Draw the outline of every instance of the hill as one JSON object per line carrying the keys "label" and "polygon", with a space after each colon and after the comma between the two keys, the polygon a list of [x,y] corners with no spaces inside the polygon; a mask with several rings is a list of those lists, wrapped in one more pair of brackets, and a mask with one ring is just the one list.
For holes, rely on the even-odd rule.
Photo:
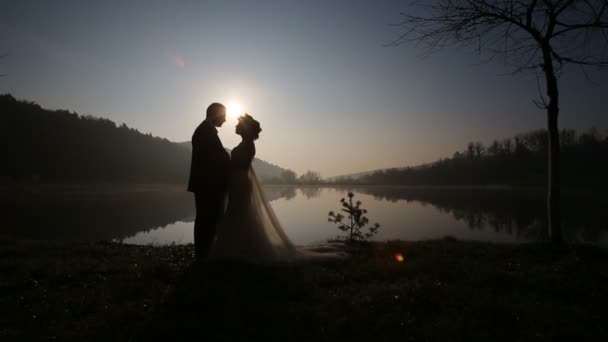
{"label": "hill", "polygon": [[[9,94],[0,95],[0,150],[3,165],[0,169],[0,183],[162,183],[185,184],[189,174],[191,154],[189,147],[184,149],[185,144],[172,142],[166,139],[143,133],[124,124],[119,125],[108,119],[82,115],[65,110],[50,110],[42,108],[34,102],[17,100]],[[256,158],[254,165],[261,179],[274,177],[282,172],[281,168]]]}
{"label": "hill", "polygon": [[[276,178],[280,178],[283,172],[288,170],[275,165],[258,158],[254,158],[253,162],[252,164],[255,170],[256,174],[260,177],[262,181],[269,180]],[[185,148],[191,153],[192,147],[190,142],[180,142],[179,145]],[[226,151],[231,152],[231,149],[227,148],[226,147]]]}
{"label": "hill", "polygon": [[357,180],[365,176],[371,175],[375,172],[382,170],[380,169],[375,169],[377,170],[368,171],[339,175],[325,178],[326,181],[331,182],[339,182],[346,181]]}

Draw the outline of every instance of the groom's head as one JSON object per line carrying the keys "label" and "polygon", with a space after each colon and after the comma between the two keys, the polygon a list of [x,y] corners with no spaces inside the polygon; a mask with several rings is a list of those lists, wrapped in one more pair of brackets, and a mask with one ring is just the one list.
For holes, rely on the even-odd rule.
{"label": "groom's head", "polygon": [[206,119],[210,122],[217,127],[221,127],[226,120],[226,107],[219,103],[213,103],[206,109]]}

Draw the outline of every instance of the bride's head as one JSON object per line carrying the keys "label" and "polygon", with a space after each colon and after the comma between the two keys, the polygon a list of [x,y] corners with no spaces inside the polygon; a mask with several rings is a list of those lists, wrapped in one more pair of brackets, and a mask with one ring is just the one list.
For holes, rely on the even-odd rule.
{"label": "bride's head", "polygon": [[244,138],[249,138],[253,140],[258,139],[259,134],[262,130],[259,122],[252,117],[248,113],[238,118],[238,123],[236,127],[236,134],[240,135]]}

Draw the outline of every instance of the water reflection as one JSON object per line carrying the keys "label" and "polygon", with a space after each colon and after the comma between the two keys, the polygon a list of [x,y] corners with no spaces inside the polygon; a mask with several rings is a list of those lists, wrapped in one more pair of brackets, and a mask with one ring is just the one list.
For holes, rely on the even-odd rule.
{"label": "water reflection", "polygon": [[130,237],[123,239],[115,239],[118,241],[129,244],[148,245],[164,245],[173,243],[178,244],[182,244],[193,243],[193,221],[178,221],[166,226],[161,227],[154,229],[141,231]]}
{"label": "water reflection", "polygon": [[[491,229],[496,232],[504,232],[528,240],[542,240],[547,238],[545,207],[545,190],[540,188],[514,188],[506,187],[484,188],[379,188],[368,187],[354,190],[373,195],[375,199],[394,201],[416,201],[430,204],[442,212],[449,213],[457,220],[465,222],[470,229],[475,230]],[[608,231],[608,215],[605,210],[608,200],[594,192],[574,189],[564,189],[562,196],[562,221],[565,235],[568,240],[573,241],[596,242],[601,240]]]}
{"label": "water reflection", "polygon": [[321,192],[322,188],[313,186],[306,186],[308,187],[304,187],[300,188],[300,190],[304,196],[308,199],[312,199],[317,198],[321,195]]}
{"label": "water reflection", "polygon": [[[375,187],[335,188],[280,186],[265,186],[265,191],[288,235],[297,244],[315,243],[334,237],[340,233],[327,219],[327,211],[339,209],[339,199],[352,189],[369,213],[370,222],[381,222],[382,227],[375,240],[398,239],[416,240],[452,236],[463,239],[509,242],[537,241],[545,239],[544,193],[542,189],[482,188],[409,188]],[[43,187],[2,190],[0,198],[0,206],[5,223],[0,234],[36,239],[85,240],[115,240],[127,243],[145,244],[192,243],[192,229],[194,210],[192,195],[179,187],[154,186],[122,187],[47,186]],[[588,192],[564,190],[563,219],[565,235],[569,240],[607,245],[608,215],[605,210],[607,200]]]}
{"label": "water reflection", "polygon": [[283,198],[288,200],[293,199],[296,195],[296,187],[292,186],[282,185],[268,185],[264,187],[264,192],[267,199],[271,202],[277,199]]}
{"label": "water reflection", "polygon": [[170,225],[177,221],[193,221],[195,212],[192,195],[179,186],[116,186],[45,186],[13,188],[0,190],[0,205],[3,221],[0,234],[30,239],[91,241],[121,239],[131,236],[139,232]]}

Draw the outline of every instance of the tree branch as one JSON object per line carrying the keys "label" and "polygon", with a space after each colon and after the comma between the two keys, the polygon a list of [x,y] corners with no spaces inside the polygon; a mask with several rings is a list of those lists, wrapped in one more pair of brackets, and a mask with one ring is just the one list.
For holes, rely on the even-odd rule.
{"label": "tree branch", "polygon": [[[587,51],[599,39],[606,41],[608,51],[608,18],[603,19],[608,11],[608,0],[436,0],[435,3],[422,5],[413,4],[410,13],[402,13],[404,20],[394,26],[406,28],[389,46],[397,46],[407,42],[425,43],[427,48],[423,55],[425,57],[445,47],[455,45],[475,45],[477,53],[484,51],[505,56],[505,61],[514,61],[520,71],[533,69],[539,65],[533,59],[539,57],[538,50],[548,49],[557,62],[556,67],[569,63],[604,67],[606,64],[602,57],[591,57],[584,54],[599,53],[598,49]],[[578,32],[585,34],[578,37]],[[559,40],[551,41],[558,36]]]}

